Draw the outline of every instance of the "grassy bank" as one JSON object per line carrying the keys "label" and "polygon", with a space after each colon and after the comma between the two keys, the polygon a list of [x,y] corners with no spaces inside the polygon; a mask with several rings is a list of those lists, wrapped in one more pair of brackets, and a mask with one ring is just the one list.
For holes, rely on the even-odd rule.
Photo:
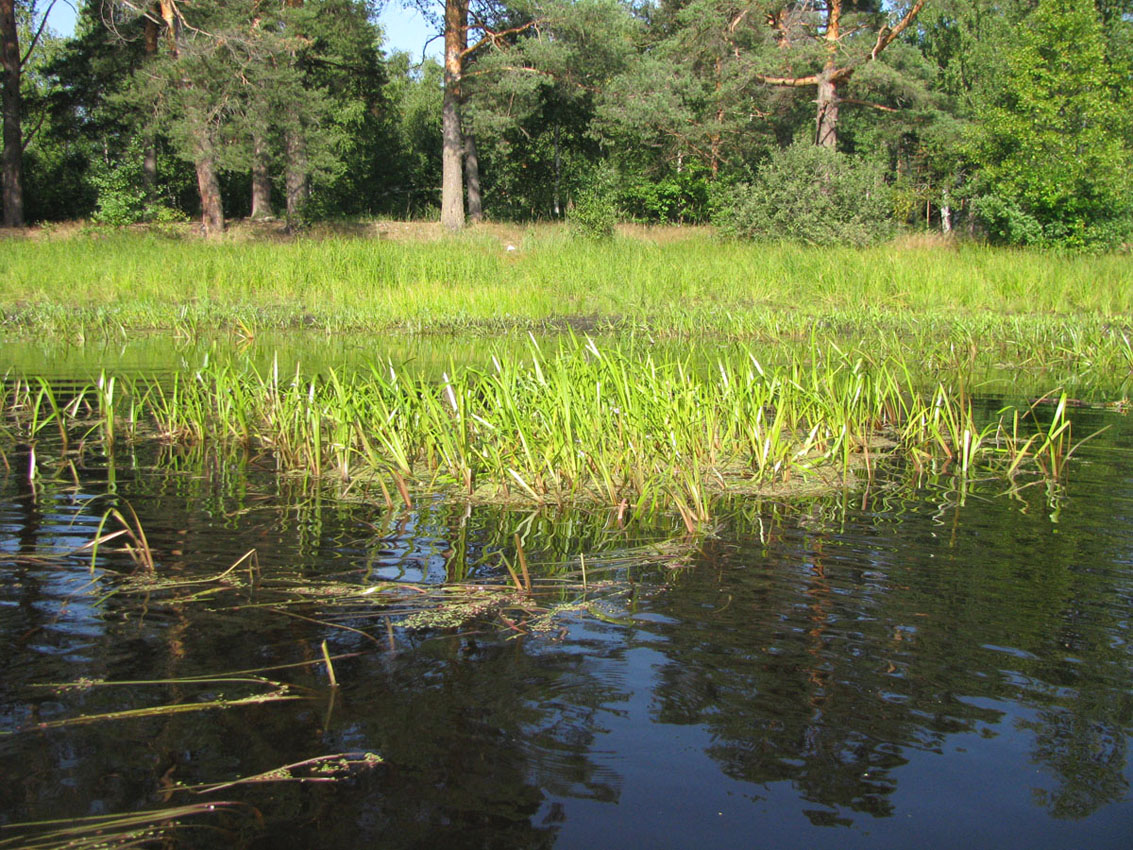
{"label": "grassy bank", "polygon": [[893,244],[864,250],[755,245],[723,242],[702,231],[684,238],[649,231],[603,243],[571,240],[563,229],[532,229],[509,250],[505,238],[489,230],[429,241],[342,237],[206,242],[132,233],[80,233],[68,238],[0,241],[0,305],[8,330],[84,334],[158,328],[194,333],[219,327],[316,327],[334,330],[494,330],[504,327],[642,327],[657,333],[721,333],[735,337],[803,333],[819,318],[829,326],[907,328],[913,315],[922,323],[967,322],[978,332],[991,316],[1041,324],[1054,316],[1123,324],[1133,315],[1133,266],[1128,257],[1039,254],[969,246]]}

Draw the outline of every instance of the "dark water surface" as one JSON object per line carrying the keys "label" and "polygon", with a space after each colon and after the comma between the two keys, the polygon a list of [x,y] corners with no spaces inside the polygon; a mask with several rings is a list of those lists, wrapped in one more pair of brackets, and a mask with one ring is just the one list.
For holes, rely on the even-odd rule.
{"label": "dark water surface", "polygon": [[[1133,728],[1133,420],[1084,410],[1075,434],[1112,426],[1082,449],[1061,489],[1038,484],[1008,496],[1004,482],[912,481],[795,505],[748,501],[722,514],[716,534],[690,544],[673,539],[679,526],[664,518],[619,531],[606,513],[534,516],[431,500],[410,511],[325,499],[255,461],[236,467],[193,456],[123,455],[71,471],[55,465],[48,446],[33,459],[41,477],[29,483],[27,449],[9,451],[0,502],[0,848],[28,843],[31,833],[12,824],[216,802],[217,810],[184,817],[162,846],[209,847],[1130,847],[1133,837],[1128,737]],[[383,580],[436,588],[456,579],[508,580],[491,553],[506,549],[519,530],[536,573],[575,568],[583,554],[593,574],[615,580],[599,613],[565,613],[545,632],[521,636],[494,619],[457,631],[392,629],[356,608],[344,619],[328,601],[285,602],[285,585],[369,587]],[[196,794],[184,787],[226,782],[320,756],[368,752],[384,760],[325,783],[263,782]],[[135,508],[166,586],[145,582],[119,543],[60,557],[94,538],[107,507]],[[276,682],[299,698],[172,714],[96,719],[98,714],[279,693]],[[259,565],[215,579],[254,547]],[[320,661],[323,640],[336,660],[337,692]],[[648,543],[660,544],[667,557],[640,557]],[[237,679],[232,671],[277,669]]]}

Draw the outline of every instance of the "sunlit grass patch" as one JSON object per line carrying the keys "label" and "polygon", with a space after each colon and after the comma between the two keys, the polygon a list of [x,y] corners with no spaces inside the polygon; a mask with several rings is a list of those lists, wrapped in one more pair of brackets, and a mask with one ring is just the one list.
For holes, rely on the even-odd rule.
{"label": "sunlit grass patch", "polygon": [[862,249],[731,243],[700,232],[683,239],[662,239],[635,232],[607,243],[571,240],[558,230],[535,227],[516,245],[488,232],[427,241],[334,237],[286,242],[235,241],[207,243],[131,233],[96,234],[56,240],[0,242],[0,306],[11,330],[43,328],[88,335],[143,328],[214,329],[221,326],[319,327],[339,330],[454,329],[486,322],[516,326],[576,316],[598,316],[617,322],[627,321],[662,331],[692,327],[702,332],[733,333],[735,326],[765,326],[768,311],[785,311],[814,319],[834,314],[849,320],[881,314],[959,317],[988,312],[999,314],[1128,317],[1133,311],[1133,272],[1127,257],[1069,255],[989,249],[977,246],[891,244]]}

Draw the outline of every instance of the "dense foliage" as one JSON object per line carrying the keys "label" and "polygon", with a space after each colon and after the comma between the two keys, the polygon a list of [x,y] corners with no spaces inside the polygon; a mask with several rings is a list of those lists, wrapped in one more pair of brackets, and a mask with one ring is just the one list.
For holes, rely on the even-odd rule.
{"label": "dense foliage", "polygon": [[824,245],[836,244],[865,245],[879,241],[891,235],[893,205],[890,190],[878,165],[866,158],[855,158],[833,149],[807,143],[797,143],[787,148],[775,151],[750,183],[741,183],[727,189],[718,200],[716,222],[726,235],[774,241],[779,240]]}
{"label": "dense foliage", "polygon": [[[662,222],[717,221],[727,233],[757,239],[860,244],[886,237],[899,227],[938,229],[1007,244],[1103,250],[1129,243],[1133,221],[1133,4],[1126,0],[918,0],[891,5],[865,0],[588,0],[422,1],[442,33],[448,19],[460,21],[457,74],[433,60],[382,51],[383,35],[366,0],[152,0],[86,0],[72,39],[40,30],[44,9],[32,0],[13,1],[22,63],[5,77],[5,122],[22,128],[22,216],[31,222],[86,218],[113,224],[201,215],[206,231],[222,230],[226,216],[286,217],[290,222],[355,215],[430,216],[440,214],[442,161],[463,163],[462,181],[445,178],[445,192],[472,215],[514,220],[571,219],[579,232],[606,233],[615,218]],[[450,108],[459,124],[442,131],[442,112]],[[17,78],[20,98],[8,97]]]}
{"label": "dense foliage", "polygon": [[1090,0],[1041,0],[1005,57],[1000,83],[980,105],[971,133],[973,162],[980,167],[977,185],[985,193],[977,199],[991,237],[1007,242],[1083,245],[1110,244],[1129,231],[1129,219],[1133,211],[1133,161],[1121,130],[1123,114],[1129,112],[1129,80],[1113,73],[1105,52],[1101,22]]}

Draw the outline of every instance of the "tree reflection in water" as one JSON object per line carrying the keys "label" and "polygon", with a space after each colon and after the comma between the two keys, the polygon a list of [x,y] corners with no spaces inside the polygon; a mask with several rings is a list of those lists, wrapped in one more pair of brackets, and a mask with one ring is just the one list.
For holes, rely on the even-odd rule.
{"label": "tree reflection in water", "polygon": [[[46,473],[34,487],[14,474],[0,483],[0,641],[0,751],[0,804],[0,823],[159,808],[192,798],[183,786],[226,781],[328,753],[375,751],[384,763],[334,783],[237,785],[221,796],[253,806],[263,819],[218,811],[205,828],[177,833],[180,846],[550,847],[575,845],[615,820],[675,846],[710,834],[740,844],[749,833],[731,832],[699,804],[742,787],[752,823],[812,846],[872,835],[907,844],[923,824],[894,816],[929,808],[965,836],[994,823],[996,805],[1030,795],[1027,824],[1008,837],[1022,845],[1050,833],[1095,846],[1131,817],[1126,737],[1133,720],[1129,683],[1128,612],[1133,609],[1133,490],[1128,472],[1106,452],[1126,451],[1133,431],[1124,423],[1094,443],[1055,504],[1038,486],[1004,497],[1001,485],[916,481],[802,504],[738,503],[711,536],[684,545],[682,564],[631,566],[640,545],[672,536],[671,518],[623,529],[607,514],[527,515],[433,501],[399,513],[338,501],[250,462],[239,467],[202,455],[161,459],[137,457],[86,470],[80,485]],[[281,616],[265,580],[434,583],[499,578],[499,558],[519,529],[534,571],[575,570],[580,553],[623,583],[626,595],[605,622],[576,612],[550,632],[525,637],[487,622],[462,631],[394,631],[392,651],[382,620],[359,616],[339,622],[376,638],[318,623],[330,615],[316,600],[291,609],[309,619]],[[259,577],[219,589],[202,601],[128,589],[129,558],[104,551],[92,579],[89,556],[33,560],[89,541],[111,499],[127,499],[137,510],[166,578],[187,581],[215,575],[253,546],[258,552]],[[33,724],[77,716],[263,693],[263,682],[190,682],[189,677],[299,664],[261,675],[286,684],[300,700],[36,731]],[[166,684],[63,690],[38,686],[81,679],[164,680]],[[324,639],[337,660],[338,691],[328,687],[319,649]],[[656,767],[685,765],[697,784]]]}

